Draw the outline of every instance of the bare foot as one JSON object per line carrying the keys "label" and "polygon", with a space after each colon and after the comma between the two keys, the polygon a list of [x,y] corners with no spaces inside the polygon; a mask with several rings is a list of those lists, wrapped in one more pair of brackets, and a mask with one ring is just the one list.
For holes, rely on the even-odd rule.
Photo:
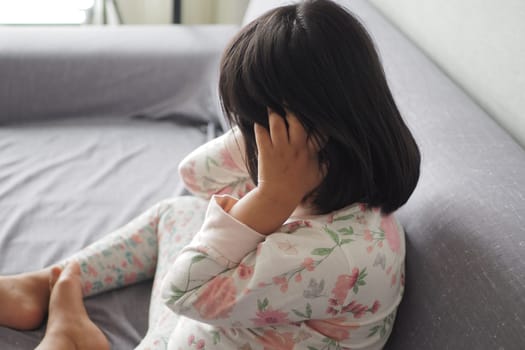
{"label": "bare foot", "polygon": [[20,330],[29,330],[37,328],[41,325],[48,308],[48,304],[50,295],[49,284],[49,276],[51,269],[49,268],[33,272],[10,276],[0,277],[0,326],[8,327]]}
{"label": "bare foot", "polygon": [[89,350],[93,349],[102,350],[109,350],[110,348],[107,339],[103,333],[89,318],[83,303],[83,299],[80,276],[80,268],[77,262],[73,262],[68,264],[62,273],[58,267],[51,270],[50,281],[52,288],[49,304],[49,313],[46,333],[37,350]]}

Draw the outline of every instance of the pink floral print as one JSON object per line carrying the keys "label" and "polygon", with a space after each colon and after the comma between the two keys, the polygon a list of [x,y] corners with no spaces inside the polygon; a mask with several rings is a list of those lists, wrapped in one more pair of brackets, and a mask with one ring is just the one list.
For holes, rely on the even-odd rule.
{"label": "pink floral print", "polygon": [[308,271],[313,271],[315,268],[315,264],[316,264],[315,260],[310,257],[306,257],[308,258],[305,258],[302,264],[303,267]]}
{"label": "pink floral print", "polygon": [[240,279],[249,279],[253,274],[253,266],[249,266],[242,263],[241,263],[238,268],[238,275]]}
{"label": "pink floral print", "polygon": [[335,287],[332,291],[336,305],[342,305],[348,294],[348,293],[354,286],[359,276],[359,268],[353,268],[351,275],[342,275],[338,276],[337,281]]}
{"label": "pink floral print", "polygon": [[201,189],[199,185],[196,177],[195,166],[195,161],[189,161],[184,167],[180,167],[179,169],[181,177],[184,179],[185,184],[187,188],[193,191],[201,191]]}
{"label": "pink floral print", "polygon": [[256,312],[257,318],[252,319],[255,326],[259,327],[277,324],[290,322],[287,317],[289,313],[285,313],[278,310],[273,310],[271,308]]}
{"label": "pink floral print", "polygon": [[339,317],[323,320],[310,320],[305,322],[308,326],[314,329],[320,333],[337,341],[342,341],[350,338],[350,331],[359,328],[359,325],[351,323],[349,323],[345,317]]}
{"label": "pink floral print", "polygon": [[[202,146],[191,153],[183,160],[179,166],[179,172],[187,188],[194,194],[200,197],[209,199],[213,194],[231,194],[241,198],[255,187],[246,169],[236,162],[231,154],[230,150],[239,150],[231,132],[221,137],[220,137]],[[227,142],[230,147],[225,147]]]}
{"label": "pink floral print", "polygon": [[224,148],[219,151],[219,155],[221,162],[222,166],[227,168],[231,170],[241,170],[237,165],[233,159],[232,155],[231,154],[228,150]]}
{"label": "pink floral print", "polygon": [[235,304],[237,292],[232,278],[230,277],[217,276],[209,282],[197,298],[193,305],[203,319],[210,319],[225,318],[229,317],[232,309]]}
{"label": "pink floral print", "polygon": [[264,346],[264,350],[293,350],[295,343],[293,337],[293,333],[289,332],[280,333],[274,330],[265,330],[262,336],[258,339],[258,343]]}
{"label": "pink floral print", "polygon": [[400,248],[400,235],[398,231],[397,225],[392,215],[384,217],[381,221],[381,229],[385,232],[386,239],[390,248],[394,253],[398,253]]}
{"label": "pink floral print", "polygon": [[195,336],[192,333],[188,338],[188,345],[192,348],[199,350],[201,350],[205,348],[206,344],[204,339],[199,339],[197,340]]}

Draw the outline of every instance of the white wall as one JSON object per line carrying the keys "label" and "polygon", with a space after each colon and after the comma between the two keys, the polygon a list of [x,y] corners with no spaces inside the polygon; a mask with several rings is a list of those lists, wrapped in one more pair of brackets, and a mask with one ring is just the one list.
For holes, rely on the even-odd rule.
{"label": "white wall", "polygon": [[403,31],[431,57],[457,82],[469,93],[505,128],[525,147],[525,0],[370,0],[380,11]]}

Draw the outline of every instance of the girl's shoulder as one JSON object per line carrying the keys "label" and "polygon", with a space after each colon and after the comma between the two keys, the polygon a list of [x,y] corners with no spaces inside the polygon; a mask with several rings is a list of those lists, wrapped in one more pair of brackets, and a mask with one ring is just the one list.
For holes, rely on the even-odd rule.
{"label": "girl's shoulder", "polygon": [[399,223],[394,214],[385,215],[377,208],[369,208],[365,205],[361,203],[356,203],[330,213],[322,215],[308,215],[292,217],[282,226],[280,232],[294,235],[298,244],[302,238],[308,238],[308,244],[312,244],[312,240],[328,241],[341,247],[351,245],[365,246],[369,252],[376,249],[387,248],[393,253],[402,253],[404,250],[404,232],[402,227]]}
{"label": "girl's shoulder", "polygon": [[370,208],[362,203],[356,203],[327,214],[317,215],[305,215],[291,216],[282,227],[291,233],[299,228],[308,227],[306,228],[335,227],[353,225],[361,227],[379,225],[384,221],[393,221],[397,222],[393,214],[389,215],[382,214],[379,208]]}

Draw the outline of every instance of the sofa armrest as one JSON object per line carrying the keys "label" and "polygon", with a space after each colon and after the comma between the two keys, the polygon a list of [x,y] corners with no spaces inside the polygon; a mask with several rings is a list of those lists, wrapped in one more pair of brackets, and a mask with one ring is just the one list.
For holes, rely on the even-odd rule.
{"label": "sofa armrest", "polygon": [[7,122],[93,116],[142,116],[156,118],[179,116],[205,122],[210,121],[220,121],[216,88],[219,61],[223,48],[238,29],[234,26],[125,26],[121,27],[8,27],[0,29],[0,109],[0,122]]}

